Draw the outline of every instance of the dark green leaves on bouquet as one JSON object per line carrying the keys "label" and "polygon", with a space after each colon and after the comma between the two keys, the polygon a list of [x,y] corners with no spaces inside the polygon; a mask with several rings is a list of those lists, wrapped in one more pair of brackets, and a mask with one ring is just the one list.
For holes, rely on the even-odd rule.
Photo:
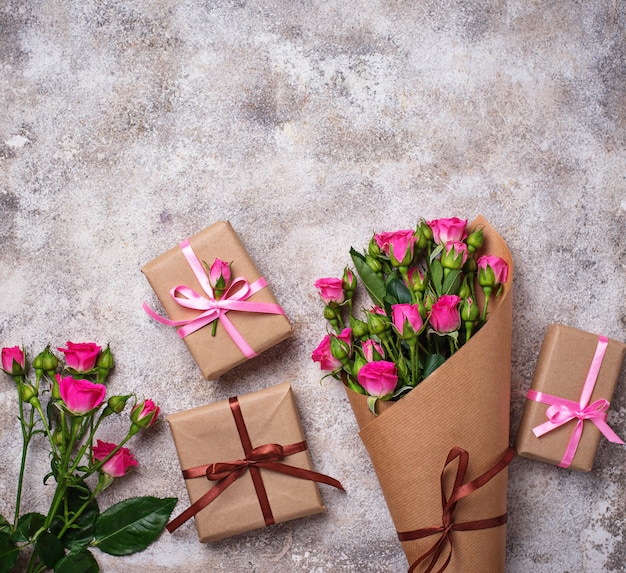
{"label": "dark green leaves on bouquet", "polygon": [[43,531],[37,538],[35,545],[35,551],[40,558],[48,568],[53,568],[59,559],[61,559],[64,555],[64,547],[62,541],[53,534],[48,531]]}
{"label": "dark green leaves on bouquet", "polygon": [[101,551],[113,555],[129,555],[143,550],[158,537],[166,524],[173,509],[177,502],[177,498],[136,497],[115,504],[102,513],[96,522],[94,543]]}
{"label": "dark green leaves on bouquet", "polygon": [[384,280],[372,270],[366,261],[364,256],[351,247],[350,255],[355,266],[357,272],[363,284],[370,295],[374,303],[382,308],[384,305],[384,299],[386,295],[386,290]]}

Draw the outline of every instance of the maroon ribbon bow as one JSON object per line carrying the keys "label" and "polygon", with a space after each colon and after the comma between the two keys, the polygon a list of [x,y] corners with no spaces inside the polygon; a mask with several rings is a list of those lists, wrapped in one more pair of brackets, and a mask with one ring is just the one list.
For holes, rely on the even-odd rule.
{"label": "maroon ribbon bow", "polygon": [[263,468],[299,478],[327,484],[345,491],[340,482],[333,478],[314,471],[288,465],[281,462],[283,458],[308,449],[305,441],[295,443],[284,446],[277,444],[266,444],[253,448],[237,397],[229,398],[229,403],[244,451],[245,458],[229,462],[220,462],[203,465],[183,470],[183,478],[188,479],[203,477],[218,483],[166,526],[167,530],[171,533],[213,501],[248,470],[252,479],[266,525],[275,523],[267,494],[260,471]]}
{"label": "maroon ribbon bow", "polygon": [[[495,527],[505,524],[507,520],[506,513],[496,517],[460,523],[454,523],[454,513],[457,502],[479,489],[501,471],[506,468],[516,454],[513,448],[509,447],[501,459],[491,469],[469,482],[463,484],[469,462],[469,455],[467,451],[456,446],[450,450],[440,477],[443,514],[442,515],[442,525],[398,533],[399,541],[408,541],[420,539],[434,535],[440,534],[438,539],[428,551],[422,555],[410,566],[408,573],[413,573],[420,564],[431,558],[428,567],[424,573],[432,573],[446,545],[449,547],[445,561],[436,573],[442,573],[448,566],[453,554],[453,531],[466,531],[486,529]],[[458,466],[453,488],[449,498],[446,497],[444,482],[445,468],[457,458],[459,458]]]}

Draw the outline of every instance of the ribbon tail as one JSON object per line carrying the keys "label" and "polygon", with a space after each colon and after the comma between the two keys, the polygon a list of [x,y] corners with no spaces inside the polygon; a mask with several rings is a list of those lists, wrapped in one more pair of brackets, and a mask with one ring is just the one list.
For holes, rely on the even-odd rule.
{"label": "ribbon tail", "polygon": [[192,517],[211,503],[224,491],[242,475],[244,469],[238,472],[234,472],[219,482],[189,507],[166,525],[166,529],[171,533],[177,529]]}
{"label": "ribbon tail", "polygon": [[247,342],[230,320],[225,314],[220,314],[219,319],[230,336],[242,353],[249,359],[258,355]]}
{"label": "ribbon tail", "polygon": [[259,467],[285,474],[290,476],[326,484],[334,487],[343,491],[345,490],[341,483],[334,478],[314,471],[289,465],[274,461],[262,461],[255,464],[258,468]]}
{"label": "ribbon tail", "polygon": [[599,419],[594,419],[593,422],[607,439],[613,443],[623,444],[625,443],[613,430],[606,422],[605,420]]}

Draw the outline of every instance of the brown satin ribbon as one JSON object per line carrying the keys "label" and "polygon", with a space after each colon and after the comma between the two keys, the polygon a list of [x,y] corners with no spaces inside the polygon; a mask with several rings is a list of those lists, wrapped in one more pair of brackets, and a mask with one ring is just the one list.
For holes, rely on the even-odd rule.
{"label": "brown satin ribbon", "polygon": [[[467,531],[487,529],[505,524],[507,520],[506,513],[497,517],[454,524],[454,513],[457,502],[479,489],[501,471],[506,468],[515,456],[516,452],[512,447],[508,448],[503,456],[493,467],[483,474],[469,482],[463,483],[469,463],[469,455],[466,450],[455,446],[450,450],[441,474],[441,492],[443,513],[442,518],[442,525],[398,533],[399,541],[408,541],[420,539],[434,535],[440,534],[439,538],[427,552],[421,556],[410,566],[408,573],[413,573],[418,566],[430,558],[430,563],[424,573],[432,573],[442,553],[447,542],[449,549],[445,561],[436,573],[442,573],[448,566],[452,556],[454,531]],[[444,473],[447,466],[457,458],[459,458],[458,466],[453,488],[450,497],[446,497],[444,485]]]}
{"label": "brown satin ribbon", "polygon": [[275,523],[261,474],[260,469],[263,468],[299,478],[327,484],[345,491],[339,480],[314,471],[287,465],[280,462],[283,458],[308,449],[305,441],[295,443],[284,446],[277,444],[267,444],[253,448],[237,397],[229,398],[229,403],[244,451],[245,457],[241,460],[213,463],[183,470],[183,478],[188,479],[203,477],[218,483],[165,527],[171,533],[218,497],[225,490],[249,469],[266,525]]}

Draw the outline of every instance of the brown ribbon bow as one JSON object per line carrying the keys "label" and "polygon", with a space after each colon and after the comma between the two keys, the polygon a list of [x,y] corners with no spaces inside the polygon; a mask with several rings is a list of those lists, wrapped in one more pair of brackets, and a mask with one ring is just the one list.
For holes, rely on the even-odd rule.
{"label": "brown ribbon bow", "polygon": [[245,471],[249,470],[264,518],[265,524],[270,525],[275,522],[260,471],[263,468],[296,477],[330,485],[345,491],[340,482],[333,478],[314,471],[288,465],[281,462],[283,458],[308,449],[305,441],[295,443],[284,446],[277,444],[266,444],[253,448],[237,397],[229,398],[229,403],[244,451],[245,458],[229,462],[217,462],[183,470],[183,478],[188,479],[203,477],[218,482],[207,492],[176,518],[167,524],[166,528],[171,533],[218,497],[225,490],[243,475]]}
{"label": "brown ribbon bow", "polygon": [[[442,525],[398,533],[399,541],[408,541],[420,539],[434,535],[441,534],[437,540],[429,550],[415,561],[409,568],[408,573],[413,573],[420,564],[431,558],[429,565],[424,573],[432,573],[447,543],[449,548],[445,561],[436,573],[442,573],[448,566],[452,556],[454,531],[466,531],[486,529],[495,527],[505,524],[507,520],[506,513],[496,517],[460,523],[454,523],[454,513],[457,502],[480,488],[508,466],[516,454],[515,450],[510,446],[501,458],[491,469],[469,482],[463,484],[469,461],[468,451],[456,446],[450,450],[440,477],[443,514],[442,519]],[[459,458],[458,466],[453,488],[449,498],[446,497],[444,482],[445,468],[457,458]]]}

